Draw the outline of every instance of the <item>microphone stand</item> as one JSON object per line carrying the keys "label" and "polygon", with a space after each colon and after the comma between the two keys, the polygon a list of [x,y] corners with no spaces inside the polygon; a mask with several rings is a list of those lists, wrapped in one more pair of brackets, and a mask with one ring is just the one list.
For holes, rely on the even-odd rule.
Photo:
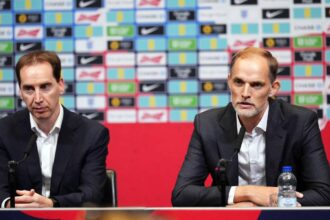
{"label": "microphone stand", "polygon": [[219,179],[219,183],[221,195],[221,203],[224,208],[226,204],[226,190],[227,180],[226,171],[227,161],[225,159],[221,159],[219,162],[218,171]]}
{"label": "microphone stand", "polygon": [[8,177],[10,192],[10,208],[15,208],[15,204],[16,186],[16,169],[18,165],[18,162],[12,160],[8,162],[8,169],[9,167]]}
{"label": "microphone stand", "polygon": [[15,204],[16,188],[16,169],[20,163],[21,163],[26,160],[26,159],[28,156],[29,155],[34,143],[35,143],[38,136],[35,134],[33,134],[30,139],[28,143],[26,150],[25,148],[23,159],[22,159],[19,161],[13,161],[15,160],[8,161],[8,178],[10,194],[10,208],[15,208]]}

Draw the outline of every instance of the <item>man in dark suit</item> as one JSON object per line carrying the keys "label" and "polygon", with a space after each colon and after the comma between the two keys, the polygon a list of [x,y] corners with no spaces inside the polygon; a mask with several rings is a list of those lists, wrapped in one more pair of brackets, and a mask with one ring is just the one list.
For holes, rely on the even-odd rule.
{"label": "man in dark suit", "polygon": [[[299,204],[305,206],[313,206],[330,205],[330,177],[329,164],[327,160],[319,130],[317,115],[312,111],[305,108],[291,105],[285,102],[274,98],[279,89],[280,85],[276,78],[278,63],[271,53],[263,49],[250,47],[236,53],[232,59],[228,81],[232,102],[225,107],[206,111],[197,115],[194,122],[194,129],[186,156],[172,194],[172,205],[177,206],[223,206],[227,205],[239,207],[246,206],[269,206],[270,195],[278,193],[277,180],[283,165],[289,165],[293,167],[293,172],[297,179],[297,196]],[[218,179],[217,171],[220,158],[228,160],[226,171],[227,183],[225,190],[225,198],[221,197],[221,187],[217,187]],[[210,173],[213,180],[212,186],[206,188],[203,184]],[[241,142],[236,140],[241,127],[245,127],[246,131]],[[238,154],[235,153],[235,148],[240,150]]]}
{"label": "man in dark suit", "polygon": [[36,51],[22,56],[16,66],[16,74],[19,85],[21,98],[25,102],[27,109],[20,111],[0,120],[0,202],[2,207],[10,207],[9,200],[10,196],[8,178],[8,161],[13,160],[18,161],[22,159],[29,139],[33,134],[37,134],[37,140],[33,145],[30,153],[26,160],[18,165],[16,173],[17,179],[17,188],[15,200],[15,207],[19,208],[56,207],[78,207],[88,204],[96,205],[102,203],[106,178],[105,162],[108,150],[109,134],[108,130],[100,124],[71,112],[62,106],[59,101],[60,95],[64,93],[64,82],[61,76],[61,63],[59,58],[55,53],[46,51]]}

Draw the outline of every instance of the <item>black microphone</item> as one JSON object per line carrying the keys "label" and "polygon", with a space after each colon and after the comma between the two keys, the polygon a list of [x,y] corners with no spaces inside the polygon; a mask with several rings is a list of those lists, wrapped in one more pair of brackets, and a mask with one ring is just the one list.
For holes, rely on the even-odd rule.
{"label": "black microphone", "polygon": [[23,158],[19,161],[15,161],[15,160],[8,161],[8,179],[10,191],[10,206],[11,208],[15,208],[15,204],[16,186],[16,169],[19,164],[25,161],[27,157],[28,157],[35,142],[36,142],[37,136],[34,132],[33,134],[30,138],[27,146],[24,152],[24,154]]}
{"label": "black microphone", "polygon": [[226,168],[228,163],[233,161],[234,157],[239,153],[243,140],[245,133],[246,130],[244,126],[241,126],[239,133],[235,142],[234,148],[234,152],[232,156],[229,160],[227,159],[221,158],[218,162],[218,163],[216,167],[216,173],[218,177],[219,184],[217,184],[219,191],[220,189],[221,195],[221,200],[222,206],[225,206],[226,202],[225,198],[226,192],[227,179],[226,172]]}
{"label": "black microphone", "polygon": [[26,159],[29,155],[33,146],[34,146],[34,144],[36,141],[38,136],[34,133],[33,134],[30,138],[27,146],[24,152],[24,154],[23,158],[19,161],[17,163],[19,164],[26,160]]}

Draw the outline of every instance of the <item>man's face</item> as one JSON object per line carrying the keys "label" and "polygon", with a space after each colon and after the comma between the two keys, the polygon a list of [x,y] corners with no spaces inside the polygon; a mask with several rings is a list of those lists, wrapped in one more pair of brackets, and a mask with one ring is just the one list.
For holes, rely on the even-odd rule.
{"label": "man's face", "polygon": [[279,82],[277,81],[271,83],[270,79],[269,72],[268,64],[266,59],[262,57],[254,55],[248,58],[243,59],[239,58],[238,59],[233,67],[231,72],[228,78],[228,84],[231,91],[233,105],[238,115],[242,118],[254,118],[260,120],[262,116],[268,105],[268,97],[273,96],[276,94],[279,88]]}
{"label": "man's face", "polygon": [[45,122],[54,123],[59,113],[59,99],[60,95],[64,92],[64,83],[62,78],[58,83],[53,75],[53,70],[50,64],[45,62],[45,63],[34,64],[29,66],[24,66],[20,71],[21,84],[20,85],[20,95],[22,99],[25,103],[27,107],[34,117],[37,123]]}

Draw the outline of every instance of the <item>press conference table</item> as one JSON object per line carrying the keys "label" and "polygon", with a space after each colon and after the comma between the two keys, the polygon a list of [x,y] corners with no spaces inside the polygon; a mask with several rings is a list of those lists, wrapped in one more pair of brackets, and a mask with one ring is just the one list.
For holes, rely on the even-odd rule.
{"label": "press conference table", "polygon": [[43,219],[70,220],[152,220],[220,220],[224,219],[237,220],[257,220],[270,220],[274,219],[285,220],[292,220],[296,219],[303,220],[311,219],[322,220],[330,220],[330,207],[303,207],[290,209],[268,208],[248,208],[244,209],[216,208],[151,208],[131,207],[129,208],[91,208],[47,209],[0,209],[0,219],[5,220],[9,219],[22,220],[39,220]]}

